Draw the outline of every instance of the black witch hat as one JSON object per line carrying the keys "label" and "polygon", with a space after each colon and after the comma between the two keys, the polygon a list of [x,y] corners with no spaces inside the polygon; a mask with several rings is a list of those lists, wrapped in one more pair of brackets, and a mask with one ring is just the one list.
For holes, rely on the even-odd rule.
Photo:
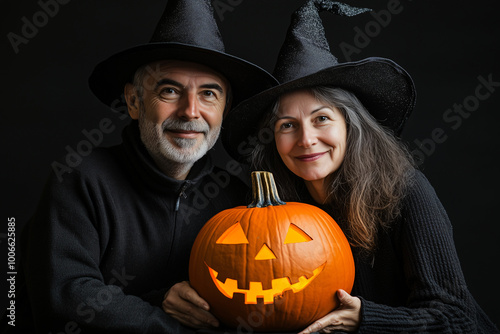
{"label": "black witch hat", "polygon": [[222,140],[227,151],[236,159],[243,159],[242,143],[250,143],[259,130],[259,123],[279,96],[291,91],[315,86],[326,86],[342,88],[355,94],[369,112],[383,125],[399,135],[415,104],[416,92],[412,79],[406,71],[393,61],[383,58],[368,58],[360,61],[339,63],[337,58],[331,53],[319,13],[325,10],[339,15],[352,16],[368,11],[370,9],[357,8],[338,2],[327,0],[309,0],[293,13],[290,27],[283,45],[280,51],[273,75],[277,78],[280,84],[244,101],[228,114],[223,125]]}
{"label": "black witch hat", "polygon": [[222,74],[230,82],[233,95],[233,105],[278,83],[270,74],[260,67],[245,60],[225,53],[224,45],[213,14],[213,9],[210,0],[169,0],[163,14],[149,43],[133,47],[120,52],[110,57],[97,65],[89,78],[89,85],[93,93],[104,103],[112,106],[117,99],[123,94],[125,83],[132,82],[135,71],[144,64],[162,60],[178,60],[198,63],[211,68]]}

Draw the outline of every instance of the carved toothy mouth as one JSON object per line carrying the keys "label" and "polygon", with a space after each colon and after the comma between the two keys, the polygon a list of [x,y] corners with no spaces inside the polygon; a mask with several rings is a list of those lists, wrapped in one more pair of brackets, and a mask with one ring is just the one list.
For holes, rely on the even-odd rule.
{"label": "carved toothy mouth", "polygon": [[232,299],[234,293],[240,293],[245,295],[245,304],[257,304],[257,298],[263,298],[265,304],[270,304],[274,303],[274,297],[282,295],[285,291],[290,290],[296,293],[302,290],[310,284],[322,271],[327,263],[325,263],[313,270],[313,274],[309,279],[304,275],[300,277],[297,283],[291,283],[289,277],[284,277],[271,280],[272,288],[264,290],[261,282],[249,282],[249,289],[238,289],[238,281],[233,279],[227,278],[224,283],[217,279],[218,273],[209,266],[207,265],[209,271],[212,279],[219,291],[227,297]]}

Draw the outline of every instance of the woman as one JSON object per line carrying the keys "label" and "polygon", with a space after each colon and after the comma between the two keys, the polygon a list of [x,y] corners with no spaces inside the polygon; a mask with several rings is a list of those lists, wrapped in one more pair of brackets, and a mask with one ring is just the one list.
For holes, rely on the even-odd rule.
{"label": "woman", "polygon": [[253,142],[252,161],[254,169],[269,170],[274,174],[283,200],[302,201],[319,206],[332,215],[342,228],[351,244],[356,263],[356,277],[351,295],[341,289],[337,293],[341,306],[305,329],[302,333],[341,331],[365,333],[499,333],[477,304],[467,288],[453,241],[451,224],[432,187],[422,173],[415,169],[411,156],[397,137],[415,104],[415,91],[411,77],[400,67],[388,59],[372,58],[357,62],[339,64],[329,50],[318,13],[322,9],[334,10],[341,14],[356,14],[356,10],[333,2],[310,0],[295,13],[284,45],[281,50],[275,74],[281,84],[242,103],[229,114],[225,122],[223,140],[232,156],[244,158]]}

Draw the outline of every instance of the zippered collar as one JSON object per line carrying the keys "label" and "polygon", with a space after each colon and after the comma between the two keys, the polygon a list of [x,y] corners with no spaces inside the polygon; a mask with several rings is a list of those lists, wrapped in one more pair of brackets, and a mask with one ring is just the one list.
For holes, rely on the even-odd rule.
{"label": "zippered collar", "polygon": [[185,185],[193,185],[197,183],[204,177],[211,173],[214,167],[209,154],[207,154],[195,163],[191,169],[186,180],[178,180],[165,175],[156,165],[152,157],[150,156],[140,138],[140,132],[137,120],[132,120],[130,124],[125,127],[122,133],[122,137],[123,141],[122,145],[126,161],[131,171],[141,182],[145,183],[150,187],[162,193],[166,192],[175,194],[177,196],[184,186],[183,193],[187,195],[190,190],[191,186],[187,187]]}

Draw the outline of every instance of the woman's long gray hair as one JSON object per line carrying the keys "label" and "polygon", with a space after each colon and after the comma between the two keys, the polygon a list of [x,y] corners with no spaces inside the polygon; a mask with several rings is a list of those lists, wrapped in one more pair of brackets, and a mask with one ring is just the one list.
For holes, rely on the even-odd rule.
{"label": "woman's long gray hair", "polygon": [[[335,212],[345,223],[346,233],[353,247],[372,252],[376,246],[376,239],[378,229],[389,225],[400,213],[400,204],[406,188],[412,179],[414,164],[410,153],[391,131],[381,126],[365,108],[354,94],[340,88],[322,87],[307,88],[321,102],[339,109],[345,117],[347,128],[347,146],[344,160],[339,169],[328,177],[326,184],[327,199],[325,204],[330,204],[335,208]],[[303,180],[289,171],[279,156],[274,142],[257,144],[252,155],[252,167],[256,170],[269,170],[275,175],[281,198],[288,201],[300,201],[304,198],[296,189],[304,189]],[[262,127],[269,127],[274,130],[279,104],[279,99],[262,123]]]}

